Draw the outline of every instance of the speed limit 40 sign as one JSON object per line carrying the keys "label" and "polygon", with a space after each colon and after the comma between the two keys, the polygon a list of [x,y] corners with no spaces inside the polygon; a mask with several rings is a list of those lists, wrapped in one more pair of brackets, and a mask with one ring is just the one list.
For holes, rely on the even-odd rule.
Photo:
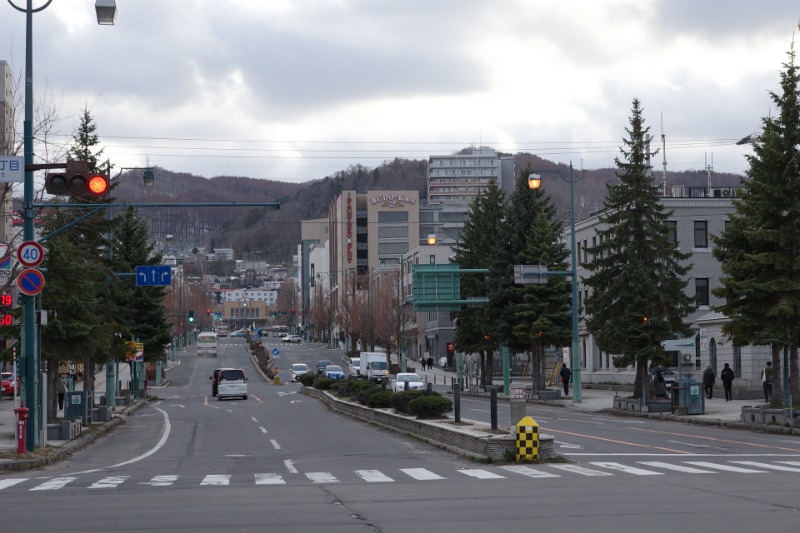
{"label": "speed limit 40 sign", "polygon": [[25,241],[17,248],[17,257],[20,264],[27,268],[33,268],[37,266],[42,262],[44,254],[42,246],[34,241]]}

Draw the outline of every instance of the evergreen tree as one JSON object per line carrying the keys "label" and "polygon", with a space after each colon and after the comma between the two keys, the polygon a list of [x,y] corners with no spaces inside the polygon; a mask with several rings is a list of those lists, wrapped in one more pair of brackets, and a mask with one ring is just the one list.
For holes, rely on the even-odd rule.
{"label": "evergreen tree", "polygon": [[619,185],[609,185],[604,214],[600,215],[599,244],[587,250],[593,258],[586,266],[592,273],[585,283],[591,290],[586,302],[587,327],[594,335],[599,348],[614,355],[614,363],[617,368],[637,364],[634,398],[641,396],[643,385],[648,382],[647,362],[663,363],[664,352],[661,342],[677,334],[689,334],[688,328],[682,321],[694,308],[692,299],[684,293],[690,254],[680,253],[676,244],[669,242],[668,218],[670,213],[662,211],[657,188],[652,184],[648,163],[654,152],[648,154],[646,140],[649,128],[645,127],[639,100],[634,98],[627,132],[628,136],[620,150],[623,158],[615,158]]}
{"label": "evergreen tree", "polygon": [[793,398],[800,398],[800,376],[797,353],[800,313],[800,207],[797,200],[800,195],[800,79],[792,43],[781,77],[781,94],[770,93],[778,113],[762,119],[763,132],[753,144],[753,154],[747,156],[749,165],[739,198],[732,200],[735,210],[724,233],[715,239],[714,255],[721,263],[723,274],[721,286],[713,292],[727,302],[716,308],[731,320],[723,328],[723,332],[731,337],[734,345],[770,345],[772,350],[773,374],[773,388],[772,405],[783,405],[783,374],[780,356],[782,346],[790,351],[790,372]]}

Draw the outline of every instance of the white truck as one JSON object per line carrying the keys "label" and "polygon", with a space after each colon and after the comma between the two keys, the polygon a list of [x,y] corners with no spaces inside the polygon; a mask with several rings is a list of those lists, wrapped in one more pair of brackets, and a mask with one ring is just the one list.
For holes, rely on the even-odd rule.
{"label": "white truck", "polygon": [[360,357],[360,369],[362,377],[370,381],[380,382],[387,379],[389,371],[389,363],[387,354],[380,352],[361,352]]}

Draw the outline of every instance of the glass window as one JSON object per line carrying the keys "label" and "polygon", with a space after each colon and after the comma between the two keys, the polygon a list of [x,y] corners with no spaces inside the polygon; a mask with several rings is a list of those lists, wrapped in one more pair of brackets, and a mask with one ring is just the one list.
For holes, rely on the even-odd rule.
{"label": "glass window", "polygon": [[408,222],[408,211],[378,211],[378,219],[379,223],[398,222]]}
{"label": "glass window", "polygon": [[708,248],[708,222],[704,220],[694,220],[694,248]]}
{"label": "glass window", "polygon": [[402,238],[406,239],[408,236],[408,225],[402,226],[380,226],[378,229],[378,237],[381,239],[391,239]]}
{"label": "glass window", "polygon": [[696,295],[695,296],[696,304],[700,306],[709,306],[709,278],[695,278]]}
{"label": "glass window", "polygon": [[667,222],[668,236],[667,236],[669,244],[677,244],[677,221],[673,220],[668,220]]}

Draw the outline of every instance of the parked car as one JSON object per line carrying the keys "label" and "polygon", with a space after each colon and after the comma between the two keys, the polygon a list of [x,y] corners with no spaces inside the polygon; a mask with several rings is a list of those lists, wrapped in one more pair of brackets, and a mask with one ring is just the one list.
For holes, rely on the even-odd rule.
{"label": "parked car", "polygon": [[297,381],[297,378],[302,375],[309,372],[309,367],[305,364],[298,363],[292,365],[291,370],[291,381]]}
{"label": "parked car", "polygon": [[218,400],[231,397],[240,397],[247,400],[248,393],[246,376],[243,369],[231,368],[223,368],[219,370],[217,390],[217,396]]}
{"label": "parked car", "polygon": [[246,330],[242,329],[240,329],[234,331],[230,333],[229,337],[246,337]]}
{"label": "parked car", "polygon": [[341,366],[331,364],[325,367],[324,371],[324,375],[326,378],[339,379],[344,379],[344,372]]}
{"label": "parked car", "polygon": [[319,360],[316,366],[317,372],[318,375],[322,375],[324,372],[325,368],[329,365],[333,364],[331,361],[327,360]]}
{"label": "parked car", "polygon": [[361,376],[360,371],[360,358],[352,358],[350,362],[349,369],[349,374],[351,378],[358,378]]}
{"label": "parked car", "polygon": [[300,336],[296,335],[286,335],[282,340],[283,343],[300,343],[302,342],[302,338]]}
{"label": "parked car", "polygon": [[15,389],[19,384],[19,380],[18,378],[15,385],[13,377],[13,373],[9,372],[4,372],[0,374],[0,394],[12,396],[14,393]]}
{"label": "parked car", "polygon": [[663,367],[650,367],[650,378],[652,383],[655,380],[656,372],[660,370],[663,376],[668,390],[671,390],[677,381],[679,375],[669,368]]}
{"label": "parked car", "polygon": [[406,390],[406,383],[407,385],[407,390],[422,390],[425,388],[425,384],[420,376],[415,373],[398,373],[395,378],[391,383],[391,387],[394,392],[401,392]]}

